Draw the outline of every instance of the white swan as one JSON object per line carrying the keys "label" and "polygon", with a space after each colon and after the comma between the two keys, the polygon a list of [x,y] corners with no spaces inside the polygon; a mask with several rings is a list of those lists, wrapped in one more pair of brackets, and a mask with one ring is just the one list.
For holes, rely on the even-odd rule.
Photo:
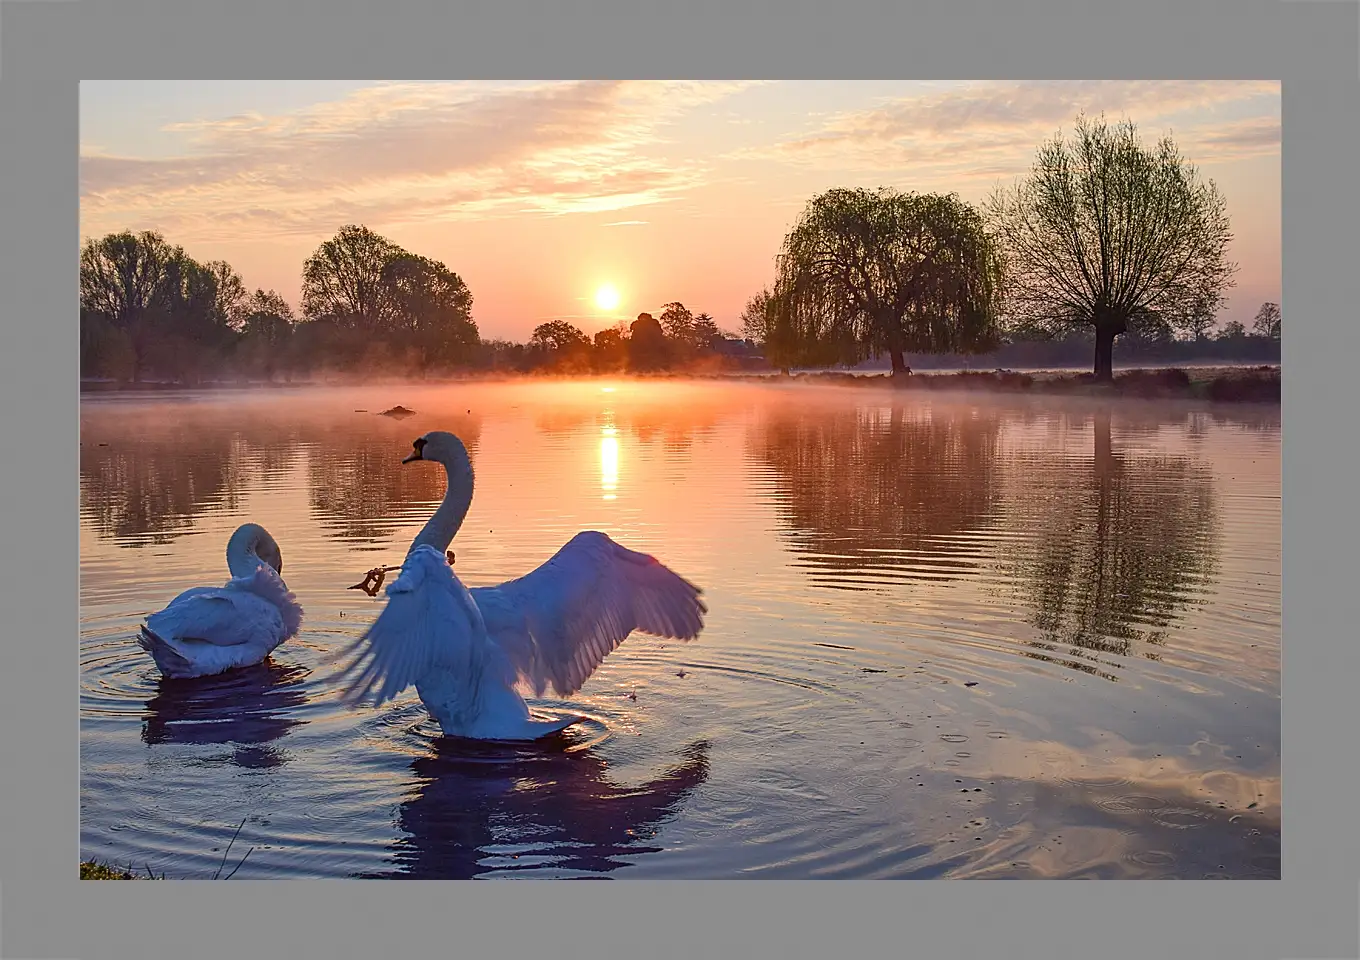
{"label": "white swan", "polygon": [[204,677],[259,663],[281,644],[298,633],[304,612],[282,579],[282,556],[278,544],[261,525],[249,523],[239,526],[227,543],[227,564],[232,577],[223,587],[197,587],[184,591],[160,611],[147,618],[138,638],[139,645],[150,654],[164,675],[174,678]]}
{"label": "white swan", "polygon": [[388,604],[362,637],[339,654],[343,657],[363,647],[340,676],[359,671],[342,695],[344,702],[381,704],[412,684],[446,736],[488,740],[534,740],[578,723],[580,716],[546,718],[533,716],[520,691],[540,696],[550,687],[561,697],[576,693],[607,655],[635,630],[667,638],[690,641],[700,635],[706,610],[700,590],[649,556],[626,549],[601,532],[580,532],[540,567],[523,577],[496,586],[466,589],[443,555],[467,513],[473,494],[473,470],[465,446],[455,435],[436,430],[413,441],[414,452],[403,461],[432,460],[445,466],[448,484],[443,502],[414,540],[396,580],[387,588]]}

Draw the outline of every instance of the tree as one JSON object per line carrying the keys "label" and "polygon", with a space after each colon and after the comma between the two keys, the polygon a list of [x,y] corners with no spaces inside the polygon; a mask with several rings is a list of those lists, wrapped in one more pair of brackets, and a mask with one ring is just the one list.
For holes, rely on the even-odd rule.
{"label": "tree", "polygon": [[1056,330],[1068,325],[1088,325],[1096,331],[1094,373],[1099,380],[1111,380],[1114,339],[1151,312],[1179,327],[1193,328],[1196,318],[1216,313],[1237,266],[1225,259],[1231,236],[1224,199],[1212,181],[1201,181],[1195,168],[1184,160],[1169,137],[1150,150],[1143,147],[1132,122],[1109,125],[1104,118],[1089,120],[1079,115],[1073,140],[1066,143],[1061,134],[1041,147],[1030,175],[1010,188],[997,191],[986,205],[987,215],[1007,257],[1008,311],[1014,323]]}
{"label": "tree", "polygon": [[303,272],[302,311],[306,318],[312,320],[329,317],[339,325],[368,333],[384,333],[392,329],[394,305],[390,284],[384,274],[385,268],[396,258],[407,255],[406,251],[364,226],[346,225],[333,238],[322,243],[305,262]]}
{"label": "tree", "polygon": [[542,324],[535,328],[529,342],[530,349],[546,357],[546,364],[564,372],[580,372],[588,365],[590,341],[580,329],[562,319]]}
{"label": "tree", "polygon": [[789,311],[785,309],[771,290],[767,288],[750,298],[744,307],[741,317],[743,335],[761,347],[766,361],[786,375],[797,362],[799,355],[799,344]]}
{"label": "tree", "polygon": [[716,323],[708,313],[701,313],[695,316],[691,329],[692,341],[700,351],[712,349],[714,341],[723,337]]}
{"label": "tree", "polygon": [[907,373],[904,352],[972,352],[990,350],[998,340],[997,324],[1002,263],[978,213],[954,195],[915,194],[891,190],[833,189],[813,199],[785,241],[780,257],[779,287],[792,314],[793,328],[834,350],[841,362],[852,363],[887,351],[895,374]]}
{"label": "tree", "polygon": [[86,241],[80,256],[79,285],[82,311],[92,324],[101,321],[118,333],[129,354],[131,380],[138,382],[155,340],[155,311],[164,296],[167,270],[170,263],[184,255],[180,249],[172,246],[158,233],[147,231],[137,234],[126,231]]}
{"label": "tree", "polygon": [[[1181,326],[1184,331],[1191,340],[1199,342],[1209,339],[1211,332],[1214,327],[1216,318],[1212,311],[1200,310],[1188,314]],[[1127,334],[1136,334],[1140,332],[1139,324],[1131,324]]]}
{"label": "tree", "polygon": [[664,333],[667,338],[678,344],[687,344],[690,340],[694,319],[692,314],[681,302],[672,302],[664,305],[659,322]]}
{"label": "tree", "polygon": [[1247,336],[1246,330],[1243,324],[1238,321],[1229,321],[1221,330],[1218,335],[1217,339],[1222,340],[1239,340]]}
{"label": "tree", "polygon": [[1254,318],[1253,333],[1258,336],[1265,337],[1276,340],[1281,340],[1281,312],[1279,304],[1271,302],[1264,302]]}
{"label": "tree", "polygon": [[400,340],[418,351],[422,370],[434,362],[459,363],[469,360],[479,339],[478,330],[471,316],[472,296],[464,281],[442,263],[423,257],[403,252],[389,260],[383,267],[382,278],[388,289],[393,324]]}
{"label": "tree", "polygon": [[594,369],[598,372],[611,372],[621,370],[627,361],[627,340],[618,329],[608,328],[597,332],[594,336],[592,357]]}
{"label": "tree", "polygon": [[241,278],[227,262],[218,260],[205,263],[204,267],[214,280],[215,286],[215,306],[223,324],[234,331],[240,331],[244,324],[248,311],[247,303],[248,299],[246,288]]}
{"label": "tree", "polygon": [[572,324],[562,320],[555,320],[540,325],[535,328],[530,340],[530,346],[551,351],[568,351],[585,346],[588,342],[584,333]]}
{"label": "tree", "polygon": [[657,370],[663,368],[666,364],[668,356],[667,342],[661,324],[648,313],[640,313],[637,318],[630,326],[630,334],[628,340],[630,368],[641,371]]}
{"label": "tree", "polygon": [[268,380],[272,380],[283,356],[291,344],[294,325],[293,313],[287,302],[276,292],[258,289],[242,303],[243,320],[240,351],[250,365],[260,370]]}

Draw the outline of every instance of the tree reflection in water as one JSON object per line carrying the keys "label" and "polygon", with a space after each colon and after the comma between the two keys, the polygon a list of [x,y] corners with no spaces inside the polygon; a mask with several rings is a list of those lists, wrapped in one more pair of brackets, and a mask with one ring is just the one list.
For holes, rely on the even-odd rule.
{"label": "tree reflection in water", "polygon": [[[1216,512],[1212,475],[1205,465],[1185,457],[1119,454],[1113,446],[1110,411],[1093,416],[1093,455],[1088,466],[1042,454],[1018,459],[1013,466],[1016,482],[1009,492],[1014,516],[1029,529],[1025,548],[1017,551],[1009,571],[1031,613],[1028,622],[1042,633],[1032,645],[1052,652],[1067,646],[1071,654],[1143,655],[1154,659],[1183,610],[1209,589],[1215,568]],[[1064,664],[1115,679],[1088,663]]]}
{"label": "tree reflection in water", "polygon": [[425,520],[444,495],[446,480],[443,471],[403,465],[402,460],[410,451],[412,440],[431,429],[443,429],[456,433],[464,442],[475,465],[480,434],[480,418],[465,415],[421,416],[401,421],[375,416],[356,415],[353,421],[321,429],[312,435],[308,448],[308,480],[311,509],[328,536],[352,546],[380,548],[398,528],[416,519]]}
{"label": "tree reflection in water", "polygon": [[751,445],[752,456],[766,469],[790,544],[817,585],[838,589],[858,589],[903,580],[951,580],[977,569],[984,555],[977,539],[967,536],[991,525],[999,493],[998,443],[1001,421],[996,410],[923,406],[897,406],[855,409],[810,407],[776,414],[756,428]]}

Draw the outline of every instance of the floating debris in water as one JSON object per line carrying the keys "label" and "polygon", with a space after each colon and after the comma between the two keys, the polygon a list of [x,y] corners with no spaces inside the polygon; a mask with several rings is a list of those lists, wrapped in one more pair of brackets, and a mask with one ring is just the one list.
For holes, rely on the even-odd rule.
{"label": "floating debris in water", "polygon": [[398,419],[403,419],[415,415],[415,411],[398,405],[382,412],[378,415],[386,416]]}
{"label": "floating debris in water", "polygon": [[964,683],[964,686],[969,687],[977,686],[979,682],[975,681],[969,681]]}

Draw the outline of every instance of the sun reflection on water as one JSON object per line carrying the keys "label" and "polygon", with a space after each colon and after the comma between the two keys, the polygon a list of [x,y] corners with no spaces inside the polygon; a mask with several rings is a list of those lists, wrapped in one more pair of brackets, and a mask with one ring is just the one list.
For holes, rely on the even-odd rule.
{"label": "sun reflection on water", "polygon": [[616,499],[616,491],[618,479],[618,467],[619,445],[615,427],[602,427],[602,435],[600,443],[600,455],[602,499],[607,501]]}

